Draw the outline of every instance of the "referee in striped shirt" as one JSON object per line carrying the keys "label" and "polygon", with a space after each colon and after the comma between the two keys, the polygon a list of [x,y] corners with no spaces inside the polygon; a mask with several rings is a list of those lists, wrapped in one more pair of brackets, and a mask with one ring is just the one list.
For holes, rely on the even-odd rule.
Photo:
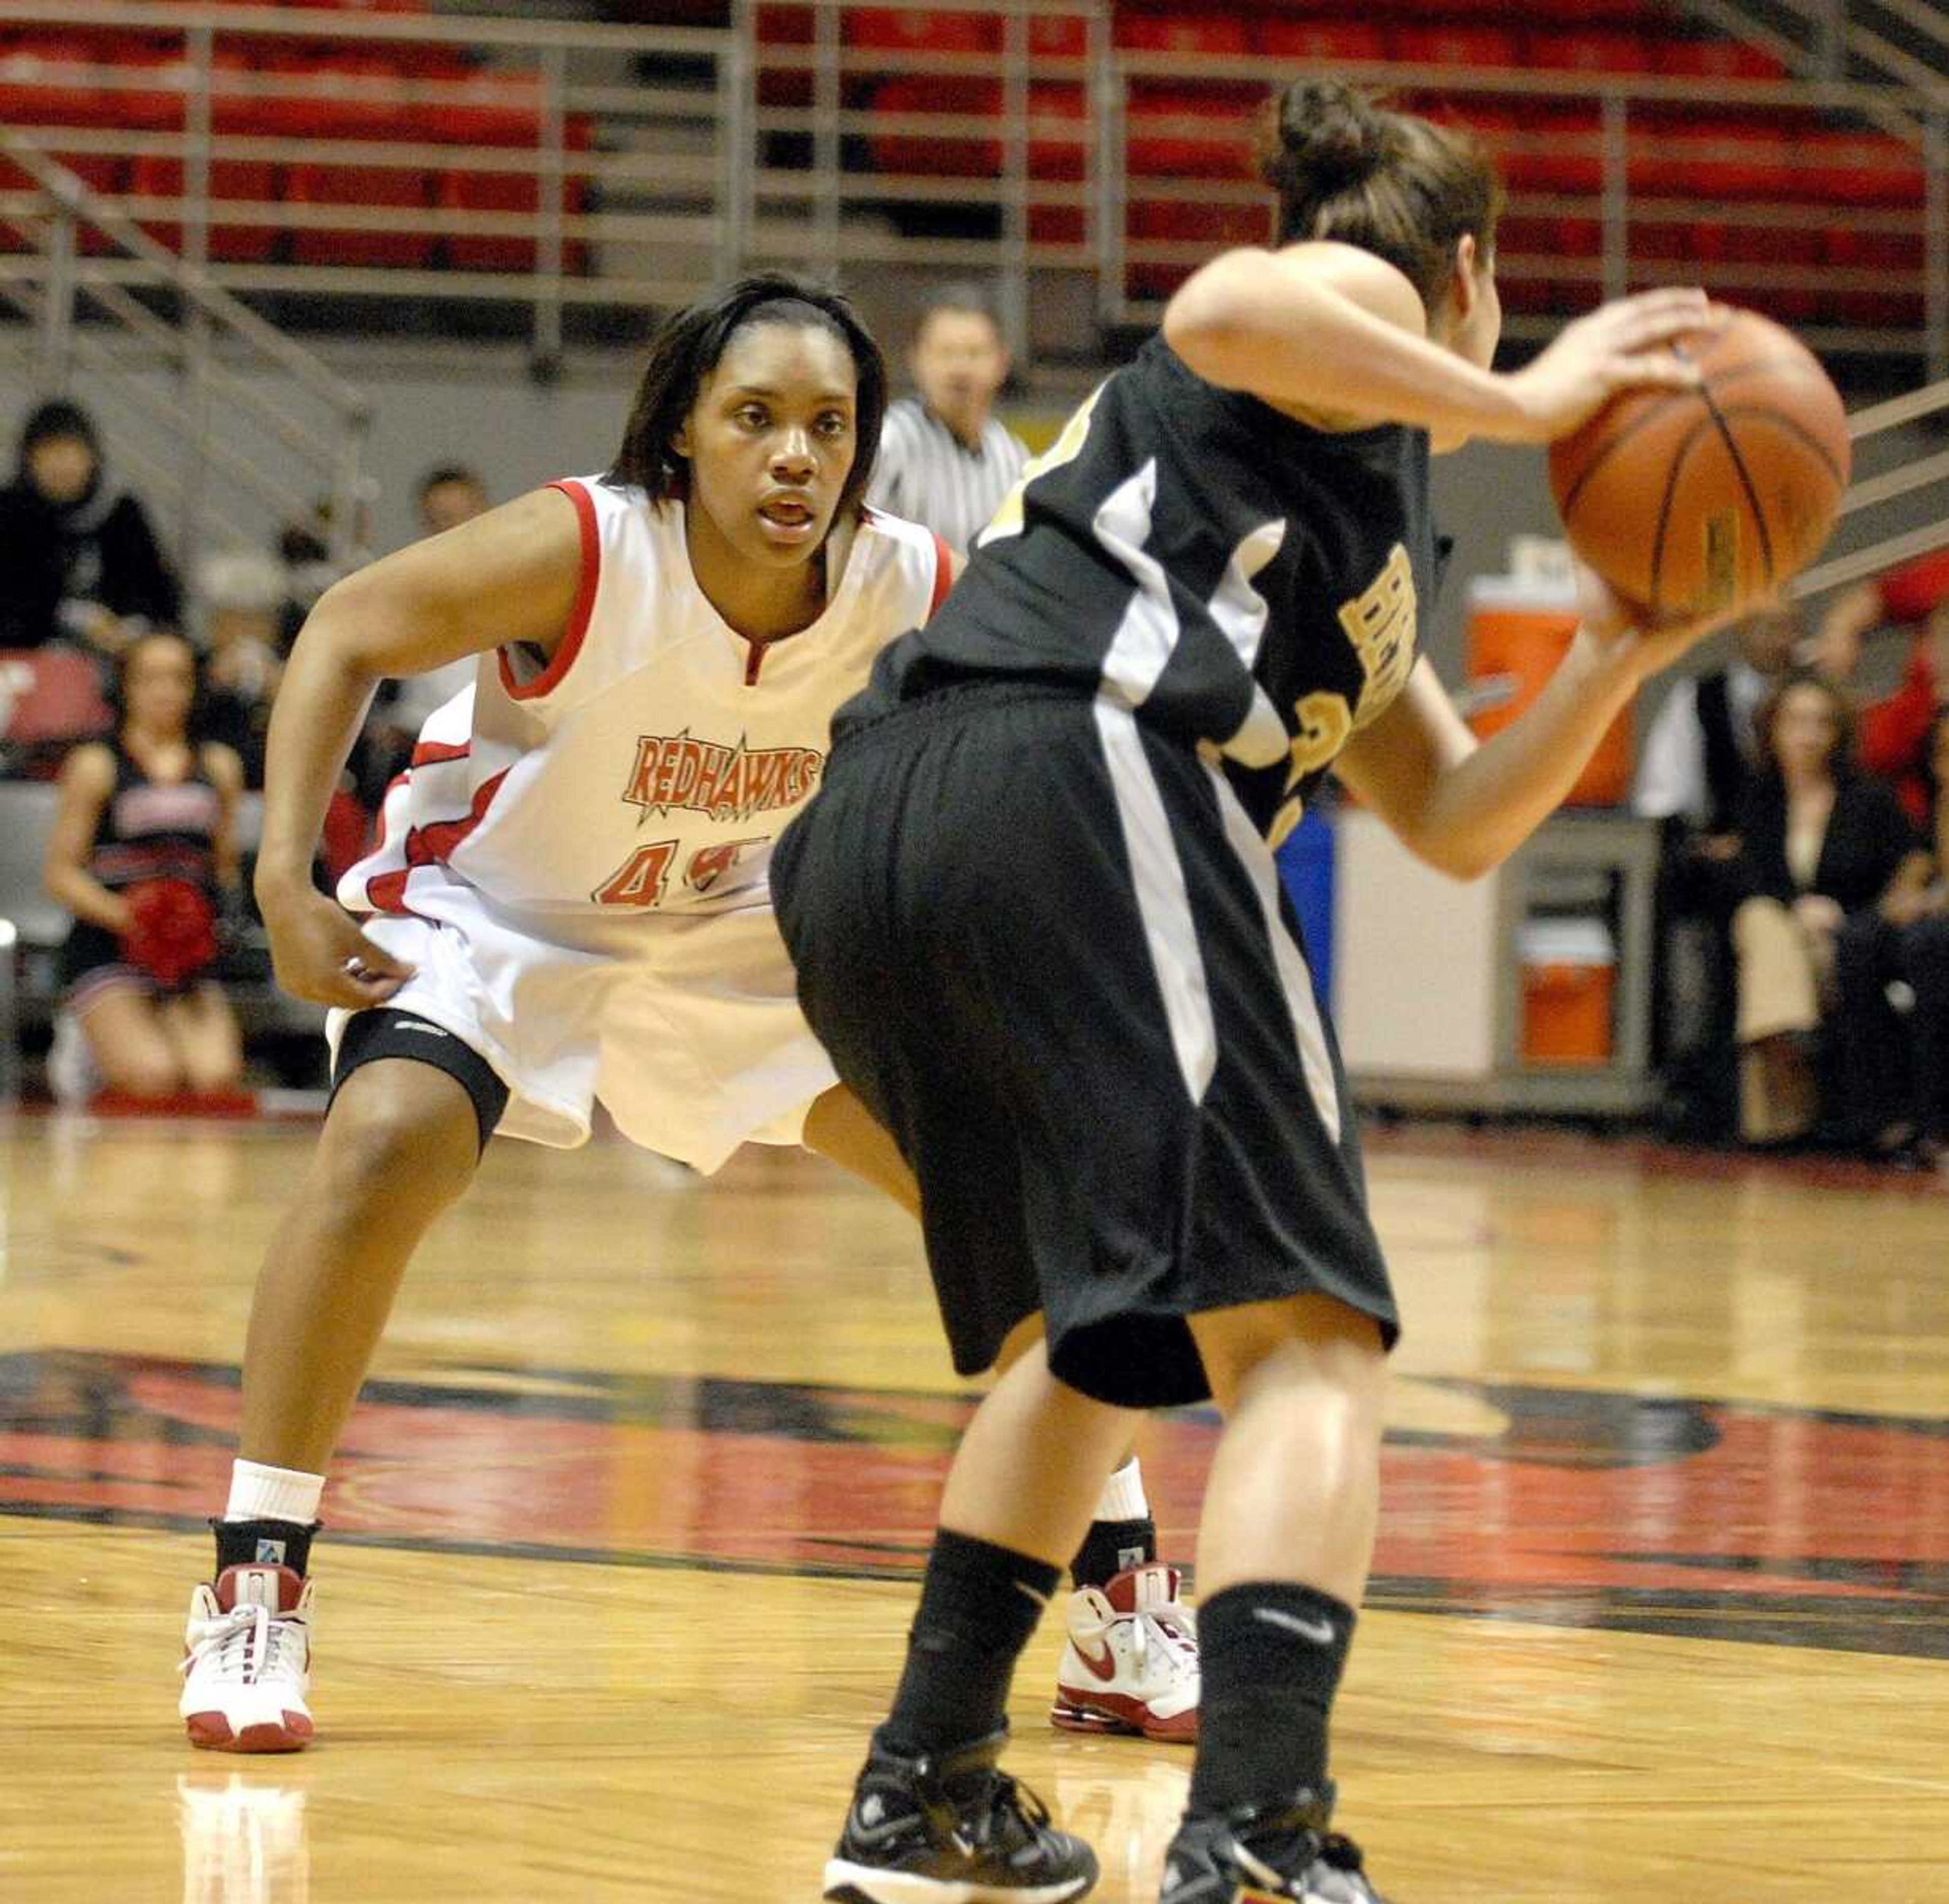
{"label": "referee in striped shirt", "polygon": [[919,395],[894,402],[887,410],[869,499],[871,505],[934,530],[956,552],[964,554],[1018,480],[1029,457],[1027,446],[991,414],[994,400],[1009,373],[1009,359],[997,325],[978,290],[953,285],[931,296],[921,310],[909,364]]}

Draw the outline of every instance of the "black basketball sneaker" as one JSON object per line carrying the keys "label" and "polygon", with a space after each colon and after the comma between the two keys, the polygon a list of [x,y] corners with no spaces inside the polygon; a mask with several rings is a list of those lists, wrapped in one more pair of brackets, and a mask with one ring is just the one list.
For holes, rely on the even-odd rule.
{"label": "black basketball sneaker", "polygon": [[887,1750],[876,1740],[858,1781],[844,1834],[825,1873],[825,1898],[834,1904],[1062,1904],[1087,1893],[1099,1874],[1096,1857],[1086,1843],[1051,1826],[1048,1810],[1033,1794],[996,1768],[1007,1733],[1003,1730],[942,1754],[906,1757]]}
{"label": "black basketball sneaker", "polygon": [[1229,1814],[1186,1818],[1167,1855],[1160,1904],[1386,1904],[1364,1875],[1360,1852],[1351,1840],[1325,1829],[1332,1811],[1332,1789],[1329,1783],[1324,1796],[1304,1790],[1288,1805],[1244,1809]]}

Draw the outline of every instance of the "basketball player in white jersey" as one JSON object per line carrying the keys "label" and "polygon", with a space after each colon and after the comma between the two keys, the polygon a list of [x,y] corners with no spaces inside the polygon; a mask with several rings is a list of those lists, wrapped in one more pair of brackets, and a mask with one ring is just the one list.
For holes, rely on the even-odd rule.
{"label": "basketball player in white jersey", "polygon": [[[194,1745],[242,1752],[295,1750],[309,1742],[308,1557],[326,1468],[412,1252],[434,1219],[463,1193],[493,1130],[565,1148],[586,1141],[598,1098],[626,1137],[709,1173],[744,1141],[806,1144],[918,1209],[900,1154],[844,1088],[804,1021],[768,899],[769,846],[818,784],[833,710],[862,685],[878,650],[927,618],[952,581],[951,558],[931,532],[861,507],[885,405],[885,373],[877,347],[844,300],[782,277],[760,276],[674,318],[657,338],[613,471],[543,489],[347,577],[320,600],[292,653],[272,727],[257,891],[284,989],[333,1007],[334,1098],[316,1154],[260,1274],[246,1347],[240,1455],[216,1538],[216,1577],[193,1595],[180,1712]],[[471,657],[475,682],[428,719],[409,769],[386,797],[380,843],[340,883],[337,905],[311,887],[309,868],[325,807],[376,682]]]}

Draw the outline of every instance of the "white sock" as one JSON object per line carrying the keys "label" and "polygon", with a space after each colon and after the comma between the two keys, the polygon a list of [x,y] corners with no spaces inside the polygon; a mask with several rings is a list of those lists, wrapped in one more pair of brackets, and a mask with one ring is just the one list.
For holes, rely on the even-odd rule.
{"label": "white sock", "polygon": [[1151,1512],[1143,1486],[1139,1461],[1134,1455],[1126,1464],[1111,1474],[1105,1484],[1093,1517],[1099,1521],[1122,1521],[1149,1519]]}
{"label": "white sock", "polygon": [[316,1520],[325,1477],[238,1459],[234,1462],[229,1498],[222,1518],[227,1520],[275,1519],[307,1526]]}

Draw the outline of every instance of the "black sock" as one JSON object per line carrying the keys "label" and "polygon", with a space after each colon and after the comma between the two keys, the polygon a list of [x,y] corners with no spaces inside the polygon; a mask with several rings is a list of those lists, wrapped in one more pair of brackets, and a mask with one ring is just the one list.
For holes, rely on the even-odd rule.
{"label": "black sock", "polygon": [[1102,1589],[1115,1574],[1155,1561],[1158,1551],[1155,1520],[1148,1517],[1139,1519],[1093,1521],[1069,1568],[1075,1586]]}
{"label": "black sock", "polygon": [[1242,1806],[1288,1803],[1303,1788],[1320,1793],[1326,1777],[1329,1714],[1349,1649],[1355,1614],[1339,1601],[1309,1587],[1285,1583],[1253,1583],[1227,1588],[1202,1604],[1198,1614],[1199,1654],[1202,1679],[1198,1741],[1189,1806],[1193,1814],[1228,1812]]}
{"label": "black sock", "polygon": [[944,1750],[999,1730],[1014,1667],[1059,1580],[1058,1568],[1010,1550],[943,1528],[938,1530],[928,1563],[919,1609],[910,1633],[906,1663],[891,1712],[877,1736],[888,1748],[906,1755]]}
{"label": "black sock", "polygon": [[303,1577],[306,1572],[310,1545],[322,1523],[303,1524],[274,1518],[231,1520],[218,1518],[210,1523],[216,1536],[218,1573],[237,1565],[281,1564]]}

